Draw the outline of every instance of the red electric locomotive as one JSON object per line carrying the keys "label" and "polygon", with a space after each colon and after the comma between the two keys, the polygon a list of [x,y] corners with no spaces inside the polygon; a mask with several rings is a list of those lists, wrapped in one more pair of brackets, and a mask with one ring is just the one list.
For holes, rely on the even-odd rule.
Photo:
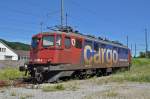
{"label": "red electric locomotive", "polygon": [[77,32],[75,32],[71,29],[67,27],[68,28],[61,28],[60,30],[56,31],[40,33],[32,37],[32,41],[30,55],[30,59],[29,63],[22,67],[21,65],[20,70],[24,70],[30,74],[32,78],[34,78],[37,82],[42,83],[40,82],[46,81],[50,82],[57,81],[59,78],[67,76],[78,76],[82,77],[87,74],[97,75],[98,74],[104,74],[111,73],[113,69],[118,68],[129,68],[131,64],[131,57],[130,50],[125,46],[117,42],[107,40],[103,40],[101,37],[97,38],[92,36],[86,35],[81,34]]}

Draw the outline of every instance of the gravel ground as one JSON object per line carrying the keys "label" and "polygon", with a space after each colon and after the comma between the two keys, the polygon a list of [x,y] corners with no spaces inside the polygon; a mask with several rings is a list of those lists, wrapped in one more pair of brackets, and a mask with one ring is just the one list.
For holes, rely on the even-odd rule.
{"label": "gravel ground", "polygon": [[69,81],[61,83],[61,84],[66,88],[63,90],[59,90],[46,92],[42,90],[44,88],[42,87],[50,86],[54,86],[60,84],[60,83],[54,84],[49,84],[33,85],[29,84],[22,87],[14,87],[0,88],[0,99],[150,99],[150,83],[135,83],[131,82],[117,83],[102,83],[104,84],[97,83],[93,80],[76,80],[72,81]]}

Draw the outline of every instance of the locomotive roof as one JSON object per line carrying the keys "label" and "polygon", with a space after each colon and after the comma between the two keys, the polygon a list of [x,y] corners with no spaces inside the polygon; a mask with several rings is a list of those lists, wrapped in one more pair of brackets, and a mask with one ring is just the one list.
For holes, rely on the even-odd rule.
{"label": "locomotive roof", "polygon": [[[99,39],[98,38],[87,35],[82,34],[78,33],[74,33],[70,32],[66,33],[66,32],[55,31],[53,32],[44,32],[41,34],[54,34],[52,33],[63,34],[61,33],[71,36],[76,36],[82,38],[84,38],[88,40],[99,42],[106,44],[109,44],[114,46],[128,49],[128,47],[119,43],[120,44],[114,43],[114,41],[105,40]],[[38,34],[37,33],[37,35],[38,35]],[[36,35],[35,34],[35,36],[36,36]]]}

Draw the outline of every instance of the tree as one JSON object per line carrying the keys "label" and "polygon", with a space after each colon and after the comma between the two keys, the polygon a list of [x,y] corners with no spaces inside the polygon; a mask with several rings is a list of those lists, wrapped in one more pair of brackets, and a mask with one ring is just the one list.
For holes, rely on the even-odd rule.
{"label": "tree", "polygon": [[146,57],[145,52],[140,52],[139,57],[140,58],[145,58]]}
{"label": "tree", "polygon": [[[144,52],[140,52],[139,57],[140,58],[146,58],[146,53]],[[150,51],[147,52],[147,57],[150,58]]]}

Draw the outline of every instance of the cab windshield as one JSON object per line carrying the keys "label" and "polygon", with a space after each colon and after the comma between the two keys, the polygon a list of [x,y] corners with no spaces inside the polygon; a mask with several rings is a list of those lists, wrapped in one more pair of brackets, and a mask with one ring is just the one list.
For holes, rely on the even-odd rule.
{"label": "cab windshield", "polygon": [[37,48],[39,40],[38,42],[38,38],[34,37],[36,38],[32,38],[32,45],[31,43],[32,48]]}
{"label": "cab windshield", "polygon": [[61,42],[62,40],[61,35],[55,35],[57,36],[51,35],[47,35],[49,36],[43,36],[43,47],[48,47],[53,46],[60,47],[61,46]]}
{"label": "cab windshield", "polygon": [[44,36],[43,39],[43,47],[55,46],[54,45],[54,36],[52,35],[48,36]]}

